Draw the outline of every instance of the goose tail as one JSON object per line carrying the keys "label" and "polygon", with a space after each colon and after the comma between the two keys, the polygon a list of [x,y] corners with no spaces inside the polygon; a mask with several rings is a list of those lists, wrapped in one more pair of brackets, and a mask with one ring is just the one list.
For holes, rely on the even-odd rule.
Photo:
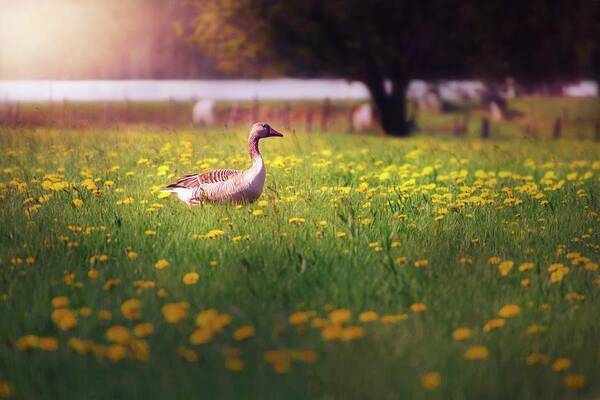
{"label": "goose tail", "polygon": [[192,199],[194,194],[194,190],[190,188],[171,186],[168,187],[168,188],[161,190],[161,193],[169,193],[177,195],[179,199],[187,204],[192,204],[191,201]]}

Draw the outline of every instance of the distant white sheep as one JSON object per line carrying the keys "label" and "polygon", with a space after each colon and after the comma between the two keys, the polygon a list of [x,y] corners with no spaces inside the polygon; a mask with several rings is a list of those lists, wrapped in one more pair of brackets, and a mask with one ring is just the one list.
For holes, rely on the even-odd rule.
{"label": "distant white sheep", "polygon": [[215,105],[215,101],[211,99],[203,99],[198,101],[194,104],[193,111],[193,123],[197,125],[212,125],[215,119],[214,112]]}

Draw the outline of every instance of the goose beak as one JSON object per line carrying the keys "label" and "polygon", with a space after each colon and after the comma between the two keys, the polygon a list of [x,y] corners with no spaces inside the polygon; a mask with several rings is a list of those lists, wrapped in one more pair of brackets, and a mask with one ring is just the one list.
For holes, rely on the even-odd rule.
{"label": "goose beak", "polygon": [[271,137],[283,137],[284,135],[276,130],[272,128],[270,128],[268,136]]}

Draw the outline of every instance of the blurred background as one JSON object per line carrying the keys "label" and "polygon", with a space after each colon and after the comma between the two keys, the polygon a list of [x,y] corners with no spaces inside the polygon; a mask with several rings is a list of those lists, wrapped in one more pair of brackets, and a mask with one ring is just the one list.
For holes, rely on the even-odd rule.
{"label": "blurred background", "polygon": [[363,132],[402,136],[413,134],[496,137],[600,139],[600,21],[600,2],[595,0],[519,1],[420,1],[204,0],[0,0],[0,127],[52,126],[61,128],[118,127],[131,124],[166,127],[197,126],[231,127],[248,126],[256,120],[267,120],[283,129],[301,132]]}

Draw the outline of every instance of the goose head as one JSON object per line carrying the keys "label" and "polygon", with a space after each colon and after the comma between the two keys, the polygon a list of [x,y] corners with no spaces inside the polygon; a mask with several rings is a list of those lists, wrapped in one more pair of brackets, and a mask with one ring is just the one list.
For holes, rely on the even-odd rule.
{"label": "goose head", "polygon": [[259,139],[270,137],[283,137],[283,134],[272,128],[269,124],[262,122],[256,122],[251,128],[250,133],[250,137],[253,137]]}

